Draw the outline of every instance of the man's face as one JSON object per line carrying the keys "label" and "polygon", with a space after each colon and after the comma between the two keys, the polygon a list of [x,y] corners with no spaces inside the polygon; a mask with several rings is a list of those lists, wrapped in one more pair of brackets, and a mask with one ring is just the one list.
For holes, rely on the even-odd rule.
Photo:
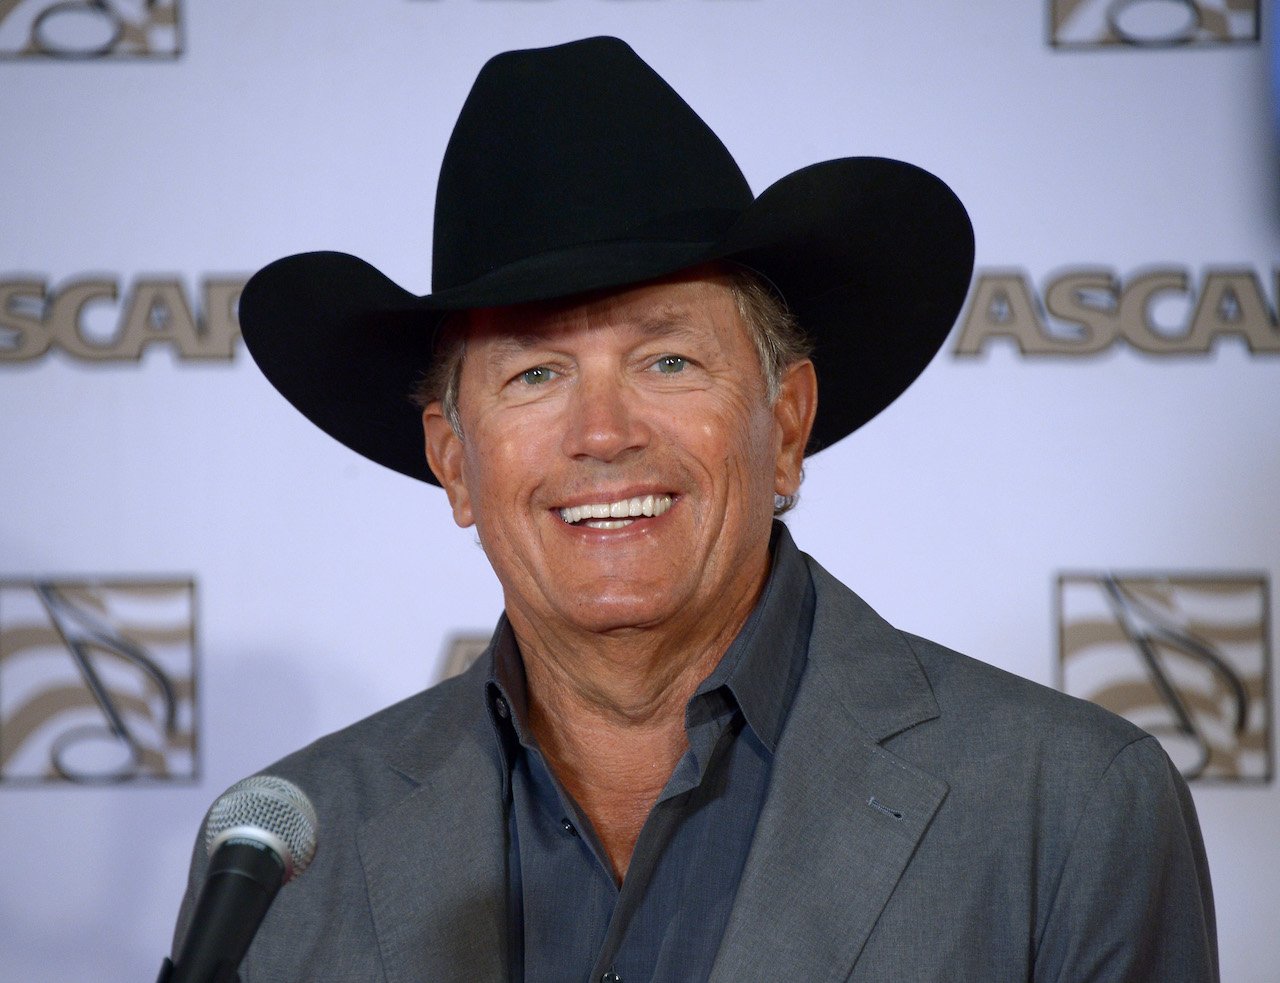
{"label": "man's face", "polygon": [[766,576],[774,493],[795,493],[816,395],[809,363],[789,369],[775,404],[768,404],[758,357],[723,276],[704,270],[586,299],[470,312],[458,400],[463,437],[453,434],[434,403],[424,415],[430,464],[446,489],[459,526],[473,525],[504,589],[507,612],[517,627],[596,632],[706,624],[699,619],[746,617]]}

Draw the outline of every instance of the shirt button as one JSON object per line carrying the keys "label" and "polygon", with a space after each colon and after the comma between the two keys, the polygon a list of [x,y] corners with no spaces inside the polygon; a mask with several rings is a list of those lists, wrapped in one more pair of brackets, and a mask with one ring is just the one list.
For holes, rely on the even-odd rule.
{"label": "shirt button", "polygon": [[622,977],[614,971],[608,971],[601,975],[601,983],[622,983]]}
{"label": "shirt button", "polygon": [[494,702],[495,711],[501,719],[507,719],[510,714],[509,707],[505,699],[501,697],[497,697]]}
{"label": "shirt button", "polygon": [[573,823],[567,818],[561,818],[561,824],[562,828],[565,832],[574,836],[577,836],[577,831]]}

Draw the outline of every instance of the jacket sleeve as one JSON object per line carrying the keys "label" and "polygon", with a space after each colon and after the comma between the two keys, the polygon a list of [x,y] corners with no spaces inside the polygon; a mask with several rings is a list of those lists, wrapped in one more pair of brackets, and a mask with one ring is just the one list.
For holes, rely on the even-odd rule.
{"label": "jacket sleeve", "polygon": [[1218,983],[1219,974],[1213,902],[1205,853],[1193,803],[1186,785],[1156,740],[1150,736],[1126,745],[1111,762],[1084,807],[1047,911],[1040,915],[1034,978],[1037,983]]}

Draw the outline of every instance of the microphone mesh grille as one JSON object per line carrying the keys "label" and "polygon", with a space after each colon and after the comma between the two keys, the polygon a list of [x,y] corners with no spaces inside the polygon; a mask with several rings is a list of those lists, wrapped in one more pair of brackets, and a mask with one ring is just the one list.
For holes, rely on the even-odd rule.
{"label": "microphone mesh grille", "polygon": [[317,842],[317,820],[314,808],[305,794],[293,783],[273,775],[260,775],[247,778],[235,784],[214,802],[206,821],[206,847],[211,851],[218,836],[228,829],[244,826],[256,827],[274,835],[285,844],[291,856],[283,858],[291,871],[290,879],[301,874],[313,859]]}

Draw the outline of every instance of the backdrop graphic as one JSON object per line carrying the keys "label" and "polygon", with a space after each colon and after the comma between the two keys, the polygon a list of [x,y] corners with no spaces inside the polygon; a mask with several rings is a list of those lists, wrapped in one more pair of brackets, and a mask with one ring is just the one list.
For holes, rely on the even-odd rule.
{"label": "backdrop graphic", "polygon": [[[363,256],[408,288],[427,293],[435,174],[453,121],[481,63],[497,51],[610,32],[626,39],[691,101],[735,154],[755,190],[813,161],[863,153],[904,158],[942,174],[972,210],[979,248],[973,295],[944,350],[910,391],[867,428],[810,461],[799,507],[787,518],[799,544],[897,624],[1039,681],[1118,697],[1196,765],[1200,737],[1213,752],[1194,788],[1214,875],[1225,981],[1269,983],[1279,978],[1280,795],[1275,782],[1274,589],[1279,573],[1280,413],[1280,183],[1272,103],[1270,10],[1253,1],[854,3],[836,0],[366,0],[191,3],[0,1],[0,217],[0,980],[153,980],[167,946],[200,817],[221,789],[296,747],[415,691],[461,663],[500,612],[500,594],[472,534],[454,527],[440,492],[361,460],[306,423],[267,385],[238,342],[234,306],[246,273],[289,252],[331,247]],[[1153,656],[1200,728],[1186,731],[1134,640],[1163,626],[1175,640]],[[1226,676],[1187,650],[1204,641],[1230,665]],[[1246,726],[1238,729],[1231,677],[1243,681]]]}
{"label": "backdrop graphic", "polygon": [[182,28],[181,5],[177,0],[3,0],[0,4],[0,57],[79,59],[172,58],[182,53]]}
{"label": "backdrop graphic", "polygon": [[0,349],[0,364],[40,359],[57,349],[74,359],[90,361],[138,360],[151,346],[165,346],[176,359],[233,359],[239,334],[235,308],[245,278],[206,277],[200,285],[201,306],[194,306],[180,277],[140,277],[123,289],[115,276],[79,276],[52,287],[40,279],[0,279],[0,330],[6,334]]}
{"label": "backdrop graphic", "polygon": [[0,583],[0,781],[99,783],[195,779],[197,775],[193,726],[195,697],[195,587],[191,581],[173,580],[81,583],[49,580]]}
{"label": "backdrop graphic", "polygon": [[1188,44],[1238,43],[1258,40],[1260,24],[1260,0],[1050,0],[1050,40],[1055,45],[1079,48],[1118,46],[1159,47]]}
{"label": "backdrop graphic", "polygon": [[1270,701],[1271,667],[1268,633],[1269,591],[1264,577],[1245,574],[1064,574],[1058,579],[1059,681],[1062,690],[1107,707],[1156,735],[1184,776],[1191,781],[1270,781],[1274,774],[1274,748]]}

